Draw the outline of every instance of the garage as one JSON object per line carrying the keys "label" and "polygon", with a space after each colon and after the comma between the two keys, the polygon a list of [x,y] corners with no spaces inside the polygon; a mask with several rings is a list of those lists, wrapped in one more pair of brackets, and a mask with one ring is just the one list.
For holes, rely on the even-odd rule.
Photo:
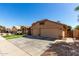
{"label": "garage", "polygon": [[[68,36],[69,31],[72,31],[71,30],[71,27],[61,23],[52,21],[45,19],[44,20],[38,21],[34,23],[33,23],[31,27],[32,31],[31,31],[33,36],[40,36],[44,37],[57,38],[64,38]],[[68,31],[69,28],[70,30]]]}
{"label": "garage", "polygon": [[58,37],[62,36],[62,30],[56,29],[41,29],[41,31],[40,35],[44,37],[48,37],[55,38],[60,38]]}

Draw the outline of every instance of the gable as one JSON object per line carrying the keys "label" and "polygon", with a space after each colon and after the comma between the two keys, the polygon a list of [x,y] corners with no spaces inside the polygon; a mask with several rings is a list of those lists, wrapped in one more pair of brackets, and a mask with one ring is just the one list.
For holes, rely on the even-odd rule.
{"label": "gable", "polygon": [[38,21],[32,24],[31,28],[40,28],[38,27],[45,28],[61,28],[59,29],[64,28],[65,29],[69,27],[67,25],[56,22],[45,19],[45,20]]}

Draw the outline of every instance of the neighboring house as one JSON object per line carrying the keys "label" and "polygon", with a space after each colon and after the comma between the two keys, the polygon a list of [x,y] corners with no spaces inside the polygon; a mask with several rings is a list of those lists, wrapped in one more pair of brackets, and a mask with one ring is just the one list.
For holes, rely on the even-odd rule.
{"label": "neighboring house", "polygon": [[5,33],[11,33],[11,29],[10,28],[6,28]]}
{"label": "neighboring house", "polygon": [[21,28],[20,28],[22,32],[22,34],[27,34],[28,32],[28,28],[30,27],[26,26],[21,26]]}
{"label": "neighboring house", "polygon": [[74,29],[73,32],[73,37],[79,39],[79,29]]}
{"label": "neighboring house", "polygon": [[38,21],[32,24],[31,29],[31,35],[36,36],[48,37],[53,38],[60,38],[71,37],[72,36],[71,31],[71,27],[66,25],[59,22],[49,21],[51,20],[45,19],[44,20]]}
{"label": "neighboring house", "polygon": [[28,27],[26,26],[13,26],[12,31],[13,34],[27,34],[28,30]]}

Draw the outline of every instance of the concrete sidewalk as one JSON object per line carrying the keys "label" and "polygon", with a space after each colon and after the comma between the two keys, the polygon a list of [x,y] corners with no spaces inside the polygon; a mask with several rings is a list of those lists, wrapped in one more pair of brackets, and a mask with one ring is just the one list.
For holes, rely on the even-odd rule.
{"label": "concrete sidewalk", "polygon": [[8,41],[4,38],[0,36],[0,56],[30,56],[30,55],[17,47]]}

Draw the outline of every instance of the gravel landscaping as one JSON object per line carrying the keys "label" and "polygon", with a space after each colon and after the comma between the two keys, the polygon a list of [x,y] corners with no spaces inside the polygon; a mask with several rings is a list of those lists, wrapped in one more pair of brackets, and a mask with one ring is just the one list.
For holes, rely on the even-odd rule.
{"label": "gravel landscaping", "polygon": [[51,44],[51,47],[42,54],[42,56],[79,56],[79,42],[71,43],[60,42],[60,43]]}

